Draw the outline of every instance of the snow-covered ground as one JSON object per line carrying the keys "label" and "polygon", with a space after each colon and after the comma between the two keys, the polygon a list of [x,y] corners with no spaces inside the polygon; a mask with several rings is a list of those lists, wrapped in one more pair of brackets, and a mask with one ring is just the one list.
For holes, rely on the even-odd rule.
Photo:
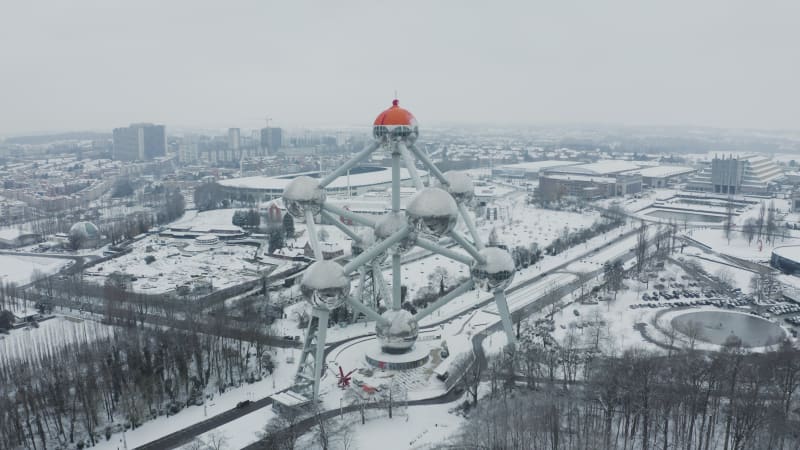
{"label": "snow-covered ground", "polygon": [[6,254],[0,254],[0,283],[15,283],[19,285],[29,283],[37,275],[50,275],[56,273],[62,268],[71,262],[69,259],[27,256]]}

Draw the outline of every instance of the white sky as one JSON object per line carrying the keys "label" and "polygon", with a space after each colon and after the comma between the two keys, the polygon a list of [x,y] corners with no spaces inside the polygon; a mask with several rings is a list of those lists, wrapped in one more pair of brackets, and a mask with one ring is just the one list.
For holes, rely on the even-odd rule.
{"label": "white sky", "polygon": [[154,121],[173,126],[258,127],[269,114],[279,126],[366,125],[388,104],[397,89],[402,103],[415,113],[422,125],[449,122],[530,124],[580,122],[800,129],[800,1],[681,0],[523,1],[336,1],[78,0],[2,0],[0,12],[0,133],[79,129],[107,129],[137,121]]}

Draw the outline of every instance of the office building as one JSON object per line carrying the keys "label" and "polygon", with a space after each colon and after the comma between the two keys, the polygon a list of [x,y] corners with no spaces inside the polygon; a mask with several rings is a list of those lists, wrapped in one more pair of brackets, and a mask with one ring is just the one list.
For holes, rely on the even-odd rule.
{"label": "office building", "polygon": [[688,190],[724,194],[754,194],[759,195],[768,193],[772,184],[780,180],[783,176],[783,171],[776,163],[769,158],[761,156],[752,156],[736,157],[732,156],[719,158],[715,156],[710,165],[688,180],[686,188]]}
{"label": "office building", "polygon": [[277,151],[282,147],[282,132],[281,128],[274,127],[262,128],[260,139],[261,145],[261,149],[268,154],[272,154]]}
{"label": "office building", "polygon": [[165,126],[145,123],[133,124],[126,128],[117,128],[113,130],[113,142],[112,159],[122,161],[151,160],[156,157],[165,156],[167,147]]}

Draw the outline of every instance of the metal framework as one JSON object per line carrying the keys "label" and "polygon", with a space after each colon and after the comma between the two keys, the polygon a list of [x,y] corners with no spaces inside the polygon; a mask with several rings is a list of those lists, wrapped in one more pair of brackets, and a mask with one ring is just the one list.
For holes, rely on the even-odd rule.
{"label": "metal framework", "polygon": [[[333,308],[346,304],[358,314],[376,322],[376,329],[387,328],[395,320],[413,321],[415,334],[418,322],[455,298],[478,286],[492,292],[509,342],[514,343],[514,334],[504,291],[513,280],[514,266],[510,255],[504,249],[484,247],[465,205],[472,199],[474,187],[466,175],[454,172],[442,173],[425,153],[414,145],[417,135],[416,122],[408,111],[400,109],[412,119],[389,129],[376,121],[374,132],[375,140],[344,164],[319,180],[302,177],[294,179],[284,192],[284,200],[290,212],[305,220],[316,260],[307,270],[301,282],[301,290],[313,307],[312,319],[307,330],[293,389],[316,402],[319,396],[320,380],[325,368],[324,352],[329,314]],[[398,313],[401,309],[401,255],[416,245],[432,252],[470,266],[472,278],[410,317]],[[325,187],[366,159],[378,149],[385,149],[392,154],[391,212],[376,220],[335,206],[325,201]],[[314,221],[317,214],[350,236],[363,250],[343,266],[330,262],[324,262]],[[362,303],[363,284],[368,270],[390,309],[382,315],[371,304]],[[403,213],[400,200],[401,165],[405,166],[417,191]],[[343,217],[361,226],[372,228],[375,238],[370,243],[357,232],[339,221],[336,217]],[[415,159],[438,181],[438,187],[425,186],[415,166]],[[386,258],[390,259],[392,277],[391,292],[383,276],[381,264]],[[450,237],[465,253],[455,251],[438,244],[441,237]],[[454,227],[459,217],[465,222],[471,240],[455,231]],[[354,295],[350,295],[350,278],[358,273],[359,285]],[[312,270],[317,264],[330,264],[322,270]]]}

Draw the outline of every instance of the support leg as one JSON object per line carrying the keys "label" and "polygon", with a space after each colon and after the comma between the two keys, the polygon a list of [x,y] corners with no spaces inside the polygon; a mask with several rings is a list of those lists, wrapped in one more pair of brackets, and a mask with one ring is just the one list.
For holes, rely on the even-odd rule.
{"label": "support leg", "polygon": [[505,292],[501,290],[494,291],[494,299],[497,306],[504,330],[507,335],[508,343],[513,345],[515,342],[515,336],[511,317],[506,299]]}
{"label": "support leg", "polygon": [[324,259],[316,231],[316,227],[314,221],[314,215],[310,209],[305,211],[306,224],[309,240],[310,243],[314,252],[315,258],[317,261],[321,261]]}
{"label": "support leg", "polygon": [[393,274],[392,283],[393,283],[392,308],[394,310],[401,310],[401,293],[402,295],[401,286],[401,256],[396,253],[392,255],[392,276]]}
{"label": "support leg", "polygon": [[318,325],[316,345],[316,351],[314,361],[314,382],[313,387],[312,402],[318,401],[320,380],[323,373],[325,364],[324,361],[324,353],[329,314],[328,310],[319,309],[315,311],[318,318]]}
{"label": "support leg", "polygon": [[418,191],[423,189],[424,186],[415,165],[414,159],[403,142],[398,143],[398,148],[403,158],[404,163],[412,178],[415,187]]}

